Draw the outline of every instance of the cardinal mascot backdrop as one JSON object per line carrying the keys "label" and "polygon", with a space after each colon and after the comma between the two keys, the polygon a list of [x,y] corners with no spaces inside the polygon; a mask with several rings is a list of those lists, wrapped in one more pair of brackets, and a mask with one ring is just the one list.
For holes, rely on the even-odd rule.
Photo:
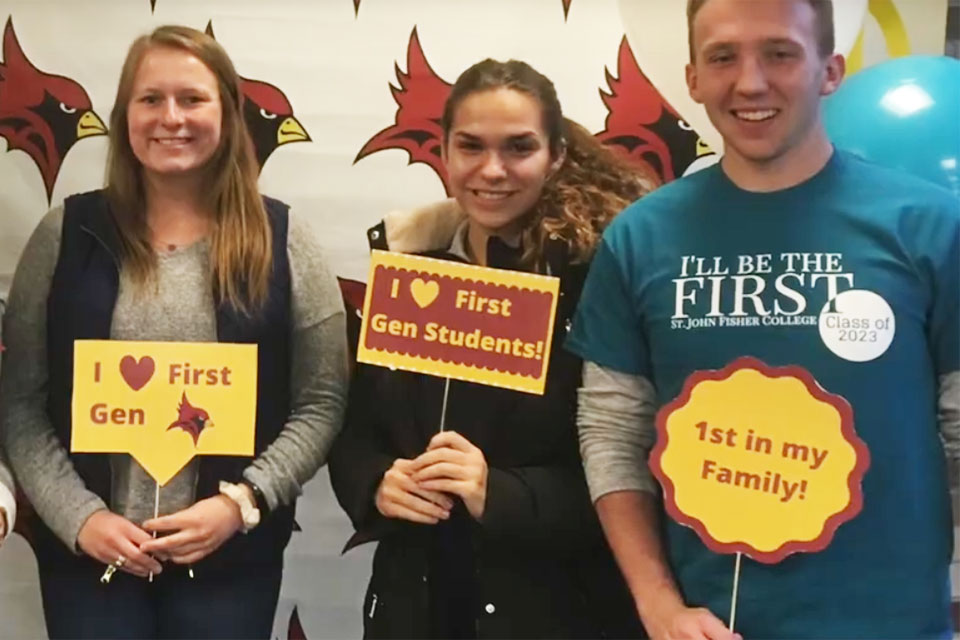
{"label": "cardinal mascot backdrop", "polygon": [[[102,186],[107,144],[106,129],[123,58],[132,39],[160,24],[177,23],[207,30],[227,49],[243,79],[244,115],[256,147],[262,190],[291,204],[297,214],[309,218],[338,273],[349,307],[362,296],[368,253],[364,231],[391,210],[410,208],[446,197],[446,177],[439,161],[441,108],[452,83],[463,69],[484,57],[525,59],[554,80],[566,115],[580,122],[611,148],[654,172],[663,184],[717,161],[721,142],[700,109],[687,96],[682,75],[687,53],[684,0],[280,0],[273,2],[249,0],[0,0],[0,298],[6,295],[19,254],[41,215],[68,195]],[[359,637],[359,607],[370,564],[371,546],[339,556],[350,526],[336,506],[324,470],[306,488],[296,516],[300,529],[290,543],[274,638]],[[839,51],[847,54],[852,72],[894,56],[943,53],[948,0],[835,0]],[[35,563],[27,539],[15,534],[0,551],[0,624],[4,638],[44,636]]]}

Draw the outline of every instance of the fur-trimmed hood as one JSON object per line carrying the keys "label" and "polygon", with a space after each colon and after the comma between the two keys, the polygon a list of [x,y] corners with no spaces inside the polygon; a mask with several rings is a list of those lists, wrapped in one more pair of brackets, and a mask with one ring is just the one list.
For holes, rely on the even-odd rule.
{"label": "fur-trimmed hood", "polygon": [[367,236],[371,249],[379,249],[405,253],[420,253],[448,249],[457,230],[467,217],[455,199],[450,198],[408,210],[398,210],[387,213],[381,222],[367,230]]}

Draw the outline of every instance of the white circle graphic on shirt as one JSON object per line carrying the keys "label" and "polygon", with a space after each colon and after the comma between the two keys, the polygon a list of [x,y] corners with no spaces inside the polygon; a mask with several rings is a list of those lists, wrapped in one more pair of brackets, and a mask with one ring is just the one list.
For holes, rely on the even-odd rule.
{"label": "white circle graphic on shirt", "polygon": [[895,335],[895,317],[892,309],[885,299],[872,291],[852,289],[842,292],[825,304],[819,315],[819,331],[824,344],[836,355],[849,361],[858,362],[866,362],[878,358],[888,349]]}

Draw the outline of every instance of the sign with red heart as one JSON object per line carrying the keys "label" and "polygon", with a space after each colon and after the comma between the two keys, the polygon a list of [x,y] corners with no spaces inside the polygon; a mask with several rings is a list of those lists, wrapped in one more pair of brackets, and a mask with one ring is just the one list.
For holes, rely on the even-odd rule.
{"label": "sign with red heart", "polygon": [[121,375],[130,388],[136,391],[140,389],[149,382],[155,371],[155,361],[149,356],[142,356],[139,361],[130,355],[126,355],[121,359],[119,367]]}
{"label": "sign with red heart", "polygon": [[539,394],[543,394],[548,367],[559,285],[558,278],[522,272],[488,268],[404,254],[373,251],[366,294],[357,361]]}
{"label": "sign with red heart", "polygon": [[194,455],[252,455],[254,450],[257,376],[257,345],[242,344],[108,341],[75,341],[71,450],[75,452],[128,453],[161,485],[166,484]]}

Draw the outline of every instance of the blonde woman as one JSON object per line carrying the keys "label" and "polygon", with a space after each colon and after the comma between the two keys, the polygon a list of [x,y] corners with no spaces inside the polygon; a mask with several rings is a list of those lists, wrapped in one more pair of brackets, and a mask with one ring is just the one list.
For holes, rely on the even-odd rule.
{"label": "blonde woman", "polygon": [[[136,40],[127,53],[112,114],[106,189],[70,197],[43,219],[26,246],[15,276],[5,320],[6,351],[0,389],[5,442],[15,474],[41,519],[35,534],[45,615],[50,638],[167,637],[269,637],[278,595],[284,550],[292,529],[295,497],[321,465],[341,422],[346,384],[344,316],[337,285],[309,231],[279,202],[257,193],[257,166],[243,120],[238,77],[226,53],[211,37],[190,28],[166,26]],[[154,482],[130,456],[69,453],[73,341],[85,338],[132,340],[253,343],[259,345],[255,457],[195,457],[160,493],[160,517],[154,518]],[[97,580],[110,564],[118,569],[109,585]]]}

